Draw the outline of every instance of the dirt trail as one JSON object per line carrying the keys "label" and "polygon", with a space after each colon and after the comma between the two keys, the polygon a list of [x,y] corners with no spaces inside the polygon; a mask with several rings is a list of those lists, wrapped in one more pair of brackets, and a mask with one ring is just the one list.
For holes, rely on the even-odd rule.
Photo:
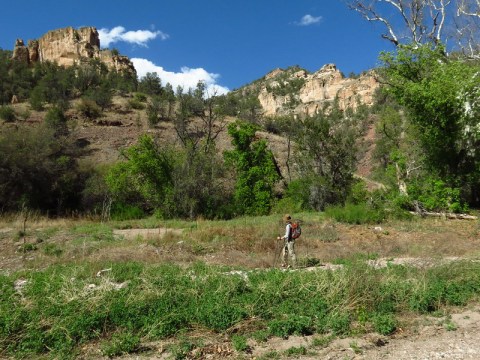
{"label": "dirt trail", "polygon": [[178,235],[182,234],[182,229],[160,228],[152,228],[148,229],[133,229],[113,230],[113,234],[116,236],[122,236],[128,239],[133,239],[140,236],[144,238],[157,237],[162,237],[168,233],[172,233]]}

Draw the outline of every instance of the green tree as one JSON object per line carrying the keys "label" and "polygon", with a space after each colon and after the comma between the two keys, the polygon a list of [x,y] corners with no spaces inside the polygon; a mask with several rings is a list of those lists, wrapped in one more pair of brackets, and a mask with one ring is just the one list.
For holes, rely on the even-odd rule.
{"label": "green tree", "polygon": [[234,168],[236,173],[236,181],[234,197],[237,211],[241,214],[256,215],[268,214],[274,202],[275,197],[274,188],[280,177],[272,152],[268,149],[266,140],[256,140],[255,135],[258,128],[255,124],[238,121],[228,126],[228,132],[232,139],[233,150],[224,152],[226,163]]}
{"label": "green tree", "polygon": [[145,76],[141,78],[138,84],[138,91],[145,93],[149,95],[161,95],[163,91],[160,78],[156,72],[150,73],[152,72],[148,72]]}
{"label": "green tree", "polygon": [[45,117],[45,121],[46,125],[55,131],[55,136],[63,136],[68,135],[67,119],[64,113],[60,108],[56,107],[51,107],[48,111]]}
{"label": "green tree", "polygon": [[159,148],[152,137],[145,135],[140,137],[137,144],[128,148],[121,153],[126,161],[117,164],[111,168],[106,177],[106,181],[115,199],[120,202],[124,202],[133,197],[144,199],[143,207],[162,209],[172,190],[173,186],[172,171],[173,173],[173,153]]}
{"label": "green tree", "polygon": [[480,92],[479,81],[479,68],[477,64],[447,56],[443,47],[422,46],[400,46],[396,53],[386,53],[382,55],[384,77],[389,86],[387,90],[406,110],[409,120],[417,129],[421,147],[425,155],[426,171],[433,173],[448,185],[454,187],[461,183],[465,184],[464,191],[470,193],[468,197],[472,199],[479,182],[480,162],[480,105],[476,100]]}
{"label": "green tree", "polygon": [[303,206],[322,211],[326,205],[344,203],[347,197],[354,180],[353,176],[356,166],[357,147],[356,142],[359,135],[359,130],[356,123],[351,119],[344,117],[342,112],[335,107],[328,113],[307,118],[298,122],[298,132],[297,136],[298,142],[295,154],[295,158],[299,174],[298,182],[302,183],[302,186],[294,186],[302,192],[295,195],[303,201]]}
{"label": "green tree", "polygon": [[0,191],[0,201],[3,211],[15,211],[21,209],[23,203],[30,208],[55,214],[65,214],[68,210],[79,209],[80,196],[86,176],[79,168],[77,164],[77,159],[81,154],[79,150],[69,138],[55,135],[55,130],[47,126],[29,127],[20,125],[18,129],[6,129],[0,135]]}

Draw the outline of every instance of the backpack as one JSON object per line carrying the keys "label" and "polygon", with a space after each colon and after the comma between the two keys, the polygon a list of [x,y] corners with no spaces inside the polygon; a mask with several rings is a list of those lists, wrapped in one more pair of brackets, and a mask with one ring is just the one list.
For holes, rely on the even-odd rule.
{"label": "backpack", "polygon": [[301,233],[301,230],[300,223],[297,221],[291,223],[291,235],[292,239],[296,239],[300,237]]}

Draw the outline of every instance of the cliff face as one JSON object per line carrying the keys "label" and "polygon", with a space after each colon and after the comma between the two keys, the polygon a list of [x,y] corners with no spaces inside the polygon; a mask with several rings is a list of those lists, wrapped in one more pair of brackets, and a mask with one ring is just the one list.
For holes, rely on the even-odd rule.
{"label": "cliff face", "polygon": [[98,59],[105,63],[108,68],[118,71],[131,73],[136,75],[135,67],[127,57],[114,54],[109,50],[100,50],[100,42],[98,32],[95,27],[84,27],[77,29],[70,27],[50,31],[37,40],[29,40],[28,46],[25,46],[23,40],[17,38],[12,58],[15,60],[29,63],[49,61],[54,62],[61,66],[71,66],[90,59]]}
{"label": "cliff face", "polygon": [[286,70],[276,69],[266,75],[259,90],[258,98],[263,109],[264,115],[269,116],[282,115],[291,113],[302,116],[311,116],[319,112],[325,105],[330,104],[337,100],[340,109],[355,108],[360,104],[372,105],[374,92],[379,85],[372,72],[356,78],[345,78],[334,64],[327,64],[315,73],[310,73],[301,69]]}

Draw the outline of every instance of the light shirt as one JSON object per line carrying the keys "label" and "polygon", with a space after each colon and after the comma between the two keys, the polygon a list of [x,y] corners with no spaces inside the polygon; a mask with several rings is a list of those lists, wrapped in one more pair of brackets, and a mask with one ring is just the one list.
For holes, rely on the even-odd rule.
{"label": "light shirt", "polygon": [[292,226],[290,222],[288,222],[286,226],[286,229],[285,234],[283,238],[285,240],[292,240]]}

